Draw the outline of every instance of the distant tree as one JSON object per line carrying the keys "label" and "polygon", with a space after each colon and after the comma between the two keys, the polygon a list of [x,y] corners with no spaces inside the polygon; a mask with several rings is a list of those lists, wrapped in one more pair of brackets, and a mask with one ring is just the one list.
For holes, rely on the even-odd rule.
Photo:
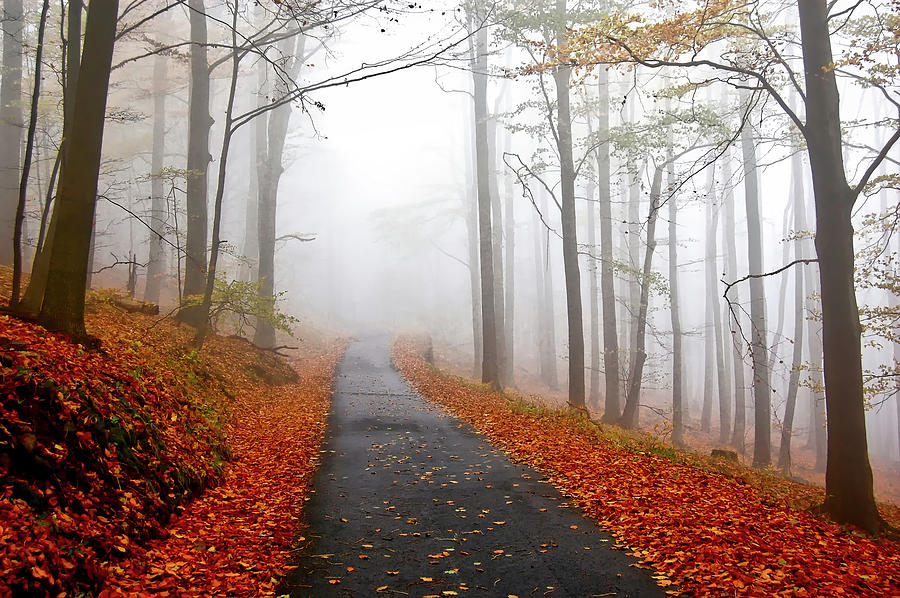
{"label": "distant tree", "polygon": [[23,130],[22,90],[23,70],[23,38],[25,27],[22,0],[3,0],[2,37],[2,74],[0,74],[0,135],[4,141],[0,145],[0,221],[0,264],[13,265],[13,241],[15,221],[17,191],[19,187]]}

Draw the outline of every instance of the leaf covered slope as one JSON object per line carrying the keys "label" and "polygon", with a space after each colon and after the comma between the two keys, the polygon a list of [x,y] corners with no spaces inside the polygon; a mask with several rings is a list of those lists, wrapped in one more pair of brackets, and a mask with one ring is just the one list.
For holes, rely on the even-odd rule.
{"label": "leaf covered slope", "polygon": [[791,491],[767,488],[753,480],[751,471],[720,472],[683,458],[667,447],[647,445],[650,450],[638,450],[626,442],[618,443],[614,433],[564,411],[552,411],[514,400],[456,378],[451,378],[428,366],[417,354],[412,343],[401,341],[395,348],[395,364],[423,395],[467,422],[514,457],[545,472],[559,489],[574,499],[588,515],[619,538],[618,546],[641,558],[643,563],[659,572],[655,579],[664,587],[677,584],[681,591],[672,590],[672,595],[713,596],[895,596],[900,585],[900,547],[895,541],[871,539],[813,516],[808,510],[798,509]]}
{"label": "leaf covered slope", "polygon": [[[168,537],[167,525],[183,512],[186,503],[222,480],[235,447],[241,447],[241,429],[226,425],[239,411],[245,393],[281,395],[294,386],[273,387],[262,380],[284,382],[297,378],[291,367],[237,339],[213,338],[201,353],[188,348],[192,331],[166,320],[123,313],[112,305],[110,293],[99,292],[90,297],[87,327],[103,343],[101,352],[86,351],[63,336],[6,315],[0,315],[0,551],[0,596],[22,593],[35,596],[100,591],[119,562],[143,551],[140,545]],[[331,380],[324,390],[326,404]]]}

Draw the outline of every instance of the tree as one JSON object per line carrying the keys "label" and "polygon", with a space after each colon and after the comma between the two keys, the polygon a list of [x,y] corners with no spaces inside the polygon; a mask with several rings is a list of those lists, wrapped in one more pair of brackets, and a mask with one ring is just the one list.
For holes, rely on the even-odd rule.
{"label": "tree", "polygon": [[163,239],[165,234],[166,216],[166,201],[164,190],[162,170],[164,166],[166,129],[166,87],[168,59],[164,54],[158,54],[154,57],[153,74],[153,132],[151,158],[151,184],[150,245],[144,295],[144,302],[159,303],[165,261],[163,250]]}
{"label": "tree", "polygon": [[487,29],[484,20],[484,5],[477,2],[468,18],[470,35],[474,35],[474,43],[470,41],[470,66],[473,78],[474,110],[474,136],[476,185],[480,272],[482,336],[482,381],[496,390],[500,388],[499,356],[495,304],[492,216],[492,204],[490,194],[490,172],[488,142],[487,79]]}
{"label": "tree", "polygon": [[[830,24],[848,22],[864,1],[831,13],[835,3],[824,0],[803,0],[798,2],[803,75],[796,73],[785,54],[797,40],[785,31],[780,38],[770,35],[770,22],[778,12],[764,11],[760,2],[740,3],[725,0],[708,0],[698,9],[636,25],[626,14],[582,31],[573,42],[586,50],[574,57],[582,63],[631,62],[651,68],[674,67],[711,70],[723,75],[726,81],[770,96],[805,138],[812,173],[816,212],[816,248],[821,284],[825,389],[828,437],[825,512],[833,518],[875,532],[884,526],[874,501],[872,473],[868,458],[863,391],[859,313],[855,294],[852,207],[882,161],[900,137],[900,128],[892,126],[893,132],[864,169],[854,186],[848,182],[844,163],[837,72],[846,72],[900,110],[900,105],[886,89],[899,75],[896,64],[884,68],[881,58],[895,52],[896,21],[881,24],[865,39],[837,58],[832,53]],[[699,53],[735,36],[748,40],[749,51],[721,54],[717,61]],[[777,73],[801,94],[804,116],[793,110],[774,82]]]}
{"label": "tree", "polygon": [[3,141],[0,145],[0,193],[4,194],[0,206],[0,239],[5,239],[0,246],[0,264],[9,265],[13,262],[13,240],[15,221],[17,191],[19,187],[20,157],[23,128],[22,99],[23,54],[22,50],[24,27],[23,4],[22,0],[4,0],[2,26],[3,35],[2,50],[2,75],[0,75],[0,131]]}
{"label": "tree", "polygon": [[210,72],[208,60],[208,35],[206,10],[204,0],[188,0],[191,43],[190,50],[190,83],[187,160],[187,188],[186,192],[187,226],[185,246],[186,256],[182,302],[184,306],[179,312],[179,318],[195,326],[201,326],[203,316],[199,305],[188,298],[203,295],[207,276],[208,179],[207,169],[211,159],[209,144],[210,130],[214,121],[209,112],[210,88]]}
{"label": "tree", "polygon": [[41,323],[49,329],[65,332],[77,341],[88,341],[84,325],[84,303],[90,245],[100,166],[106,103],[113,49],[115,41],[118,4],[117,0],[94,2],[89,5],[84,47],[79,74],[79,83],[74,100],[72,132],[57,200],[59,219],[67,224],[57,230],[50,257],[48,281],[40,316]]}

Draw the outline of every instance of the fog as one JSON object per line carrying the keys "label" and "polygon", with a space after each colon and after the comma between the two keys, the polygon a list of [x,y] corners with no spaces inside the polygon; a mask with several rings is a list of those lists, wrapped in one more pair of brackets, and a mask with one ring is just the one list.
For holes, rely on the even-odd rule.
{"label": "fog", "polygon": [[[684,156],[675,161],[658,208],[647,321],[647,361],[641,378],[641,427],[668,439],[673,413],[669,202],[677,202],[677,277],[683,350],[683,414],[688,443],[705,450],[716,444],[720,399],[710,397],[712,429],[702,430],[703,397],[720,394],[707,338],[714,324],[706,303],[706,246],[710,215],[716,211],[715,288],[730,394],[734,378],[727,356],[737,351],[744,376],[747,460],[753,443],[750,275],[760,275],[765,295],[766,347],[773,352],[770,386],[773,447],[778,445],[793,370],[801,372],[793,427],[795,475],[820,480],[823,463],[815,464],[816,411],[825,412],[807,331],[801,363],[792,363],[796,304],[803,303],[802,328],[819,320],[818,288],[794,296],[795,272],[818,268],[809,262],[774,272],[801,256],[812,260],[813,190],[807,153],[777,103],[758,90],[749,105],[733,86],[679,69],[646,69],[616,65],[608,70],[609,126],[615,141],[591,141],[599,124],[597,68],[576,69],[571,86],[578,247],[588,410],[598,418],[604,411],[604,358],[599,355],[599,390],[593,387],[591,338],[602,322],[591,318],[591,269],[600,267],[600,240],[588,244],[588,221],[599,222],[597,147],[610,147],[609,183],[614,281],[623,403],[636,336],[634,291],[644,259],[654,168],[666,161],[665,135]],[[303,335],[314,329],[349,336],[380,330],[430,339],[440,366],[467,377],[480,377],[473,318],[470,235],[467,221],[477,200],[473,92],[465,11],[453,4],[375,4],[368,11],[307,32],[305,54],[290,88],[306,90],[292,98],[277,198],[274,290],[283,293],[278,308],[298,318]],[[512,269],[508,269],[509,231],[493,249],[500,252],[504,289],[512,283],[514,365],[505,385],[558,405],[567,400],[569,354],[561,215],[554,202],[561,196],[559,152],[540,106],[546,92],[552,115],[558,112],[552,75],[517,72],[540,47],[516,42],[499,6],[483,25],[489,32],[486,105],[500,116],[489,127],[490,169],[503,228],[510,218],[516,243]],[[108,113],[121,115],[106,125],[101,196],[96,215],[93,287],[126,287],[131,261],[137,272],[136,297],[144,296],[151,239],[152,173],[154,48],[190,38],[189,11],[181,5],[172,8],[164,24],[149,21],[117,44],[112,77]],[[896,316],[897,204],[895,147],[876,172],[888,182],[861,195],[853,209],[856,249],[866,266],[880,259],[894,286],[859,286],[859,306],[888,310],[886,325],[864,317],[863,364],[873,382],[888,381],[865,396],[869,454],[875,466],[877,493],[896,499],[899,462]],[[188,46],[167,55],[165,167],[178,170],[166,178],[165,275],[160,303],[164,314],[178,308],[186,216],[185,189],[191,78]],[[252,279],[258,255],[244,252],[259,180],[253,142],[257,124],[251,121],[235,131],[227,158],[221,233],[223,253],[216,276],[226,281]],[[840,80],[846,170],[853,185],[896,127],[895,108],[874,90]],[[233,4],[207,0],[211,60],[223,61],[212,73],[209,185],[210,231],[230,81],[228,24]],[[39,130],[35,188],[24,227],[32,247],[37,241],[43,196],[60,135],[59,84],[48,77]],[[763,268],[751,272],[740,125],[752,124],[758,167]],[[241,61],[235,97],[237,114],[259,105],[262,60],[252,52]],[[550,330],[540,311],[549,311],[540,279],[552,299],[554,385],[541,361],[541,347]],[[734,208],[734,236],[723,232],[727,201]],[[792,175],[802,178],[802,207],[796,208]],[[721,131],[701,118],[704,108],[722,118]],[[272,42],[266,60],[289,63]],[[734,247],[737,271],[727,271],[727,247]],[[691,79],[696,87],[680,94],[666,91]],[[638,166],[636,194],[629,182],[628,165]],[[675,112],[681,115],[655,132],[649,128]],[[891,226],[874,225],[865,218],[879,212]],[[803,210],[807,228],[796,229],[795,209]],[[241,8],[245,25],[255,19],[252,6]],[[285,75],[269,66],[270,87]],[[275,102],[279,95],[270,89],[264,101]],[[799,49],[789,45],[797,69]],[[225,320],[219,332],[235,332]]]}

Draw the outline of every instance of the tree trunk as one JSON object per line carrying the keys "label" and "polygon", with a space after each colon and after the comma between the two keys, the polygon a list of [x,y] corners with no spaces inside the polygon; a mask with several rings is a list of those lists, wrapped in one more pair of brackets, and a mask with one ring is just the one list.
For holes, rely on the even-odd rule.
{"label": "tree trunk", "polygon": [[203,294],[207,275],[207,213],[208,189],[207,170],[211,161],[209,137],[213,121],[209,112],[210,90],[210,77],[206,45],[208,38],[205,8],[205,0],[189,0],[189,10],[191,38],[190,55],[190,69],[191,73],[188,130],[187,176],[186,193],[187,225],[185,247],[186,256],[182,303],[188,303],[179,311],[178,318],[198,328],[202,323],[202,306],[197,303],[197,297]]}
{"label": "tree trunk", "polygon": [[489,186],[491,201],[492,236],[492,252],[494,283],[494,308],[497,337],[497,344],[499,379],[501,387],[506,385],[508,380],[508,370],[505,325],[505,302],[504,279],[503,250],[503,225],[497,169],[497,119],[496,114],[490,114],[487,121],[488,139]]}
{"label": "tree trunk", "polygon": [[669,292],[673,347],[672,378],[673,429],[672,442],[677,446],[684,446],[683,370],[682,333],[680,315],[678,275],[677,236],[677,203],[675,195],[670,195],[675,186],[674,175],[674,162],[671,156],[671,141],[668,152],[667,176],[668,210],[669,221],[668,226]]}
{"label": "tree trunk", "polygon": [[69,147],[74,150],[67,153],[65,169],[62,176],[57,204],[60,221],[67,225],[58,229],[52,246],[46,292],[40,314],[40,321],[47,328],[67,333],[76,341],[87,339],[84,323],[84,304],[91,236],[101,156],[107,94],[116,28],[118,0],[105,2],[93,2],[89,5],[83,57],[79,74],[79,82],[74,101],[72,130]]}
{"label": "tree trunk", "polygon": [[[73,124],[73,113],[81,60],[82,4],[81,0],[69,0],[66,30],[64,82],[63,92],[64,98],[64,132],[57,158],[60,181],[65,167],[65,158]],[[35,314],[40,312],[46,287],[51,251],[58,223],[58,215],[55,201],[51,211],[49,189],[45,213],[49,210],[50,216],[43,239],[33,262],[29,282],[19,308],[22,313]]]}
{"label": "tree trunk", "polygon": [[590,308],[589,313],[590,342],[591,346],[590,379],[588,405],[592,410],[595,406],[599,409],[600,397],[600,313],[599,309],[600,293],[598,275],[598,257],[596,233],[596,213],[593,200],[596,185],[590,180],[586,190],[588,201],[586,216],[587,222],[587,240],[590,255],[588,262]]}
{"label": "tree trunk", "polygon": [[[794,270],[794,316],[793,349],[781,438],[778,466],[786,476],[791,474],[791,442],[793,435],[793,425],[797,396],[799,389],[800,371],[802,363],[804,313],[804,301],[803,268],[809,266],[795,265]],[[805,219],[802,215],[805,210],[802,166],[799,154],[795,152],[791,159],[792,175],[792,202],[794,206],[794,234],[800,234]],[[800,240],[794,240],[794,259],[801,259],[805,257]]]}
{"label": "tree trunk", "polygon": [[655,231],[659,208],[662,181],[663,165],[656,167],[650,191],[650,209],[647,222],[647,238],[643,263],[640,288],[640,300],[637,315],[637,328],[635,337],[634,356],[630,367],[624,412],[621,417],[621,425],[627,429],[637,429],[639,421],[638,411],[644,363],[646,359],[646,332],[650,284],[652,272],[652,260],[656,245]]}
{"label": "tree trunk", "polygon": [[717,386],[719,399],[719,444],[728,444],[732,419],[729,376],[727,369],[727,345],[723,336],[723,330],[717,282],[718,268],[717,232],[720,207],[717,203],[714,170],[712,169],[710,175],[709,218],[706,243],[706,257],[707,313],[713,322],[714,344]]}
{"label": "tree trunk", "polygon": [[477,191],[475,187],[472,166],[474,159],[470,148],[467,158],[467,183],[464,198],[465,203],[468,253],[468,265],[470,277],[471,304],[473,341],[473,376],[480,380],[483,357],[481,294],[479,272],[479,243]]}
{"label": "tree trunk", "polygon": [[35,147],[35,138],[38,114],[38,105],[40,98],[40,92],[42,61],[47,15],[49,8],[49,0],[44,0],[38,30],[35,58],[34,85],[31,100],[29,122],[26,139],[26,146],[23,161],[15,214],[13,241],[13,261],[12,288],[10,306],[15,306],[19,303],[22,270],[23,266],[22,241],[30,171]]}
{"label": "tree trunk", "polygon": [[[234,0],[231,8],[233,15],[231,26],[231,69],[223,130],[223,137],[218,167],[209,263],[203,290],[202,299],[197,317],[197,331],[193,341],[194,346],[201,346],[209,329],[209,318],[220,250],[220,231],[227,170],[226,169],[231,141],[234,133],[233,124],[233,111],[240,64],[240,50],[237,37],[237,25],[240,12],[238,0]],[[262,266],[260,272],[262,279]]]}
{"label": "tree trunk", "polygon": [[[719,336],[721,332],[721,322],[714,322],[719,311],[717,293],[717,257],[716,238],[718,215],[716,200],[715,163],[708,167],[706,215],[707,221],[705,241],[705,257],[704,262],[705,286],[704,365],[704,383],[703,404],[701,418],[701,429],[706,432],[710,431],[712,415],[713,397],[715,386],[714,379],[721,387],[724,366],[720,352]],[[719,387],[720,443],[722,436],[722,430],[728,428],[728,422],[725,417],[727,397]]]}
{"label": "tree trunk", "polygon": [[23,15],[23,0],[4,0],[2,25],[3,35],[2,60],[2,78],[0,78],[0,137],[3,141],[0,145],[0,194],[3,198],[0,202],[0,240],[0,264],[10,266],[13,262],[13,242],[17,204],[16,199],[20,181],[20,158],[23,132],[24,128],[22,104],[23,52],[25,23]]}
{"label": "tree trunk", "polygon": [[[745,448],[744,440],[746,421],[746,402],[743,358],[739,333],[740,326],[739,315],[741,310],[733,310],[726,304],[725,308],[726,320],[729,324],[730,334],[729,338],[732,349],[732,357],[734,381],[734,425],[732,431],[731,444],[740,454],[744,454]],[[725,209],[725,218],[722,243],[726,250],[726,280],[735,280],[737,276],[737,261],[735,223],[735,203],[733,190],[729,185],[726,189],[724,201]],[[732,181],[730,154],[726,154],[726,158],[723,163],[723,181]],[[735,305],[741,305],[739,284],[730,290],[730,301]]]}
{"label": "tree trunk", "polygon": [[[578,256],[575,199],[575,173],[572,152],[572,143],[569,81],[571,73],[571,66],[558,66],[553,73],[556,86],[557,106],[557,141],[560,163],[561,212],[563,245],[563,258],[565,275],[568,334],[568,369],[569,375],[568,404],[573,408],[583,410],[585,405],[583,316],[581,298],[581,289]],[[558,20],[555,43],[560,46],[565,44],[566,0],[556,0]]]}
{"label": "tree trunk", "polygon": [[505,335],[504,344],[506,348],[506,371],[505,382],[507,386],[515,386],[515,335],[514,331],[515,317],[515,228],[513,190],[512,181],[507,181],[505,192],[505,234],[506,240],[505,271],[505,314],[504,331]]}
{"label": "tree trunk", "polygon": [[[477,187],[481,286],[483,357],[482,366],[482,381],[496,390],[500,389],[497,327],[495,317],[493,245],[492,234],[489,160],[487,120],[487,28],[481,24],[475,34],[475,44],[472,68],[474,82],[476,178]],[[485,13],[480,2],[476,9],[476,13],[480,18]]]}
{"label": "tree trunk", "polygon": [[[285,103],[272,110],[268,118],[266,162],[259,181],[258,196],[258,228],[259,262],[258,278],[260,299],[269,302],[275,303],[275,259],[276,217],[278,188],[283,170],[283,158],[285,142],[291,115],[291,103]],[[288,57],[289,63],[286,67],[288,79],[294,79],[299,71],[305,51],[305,36],[298,34],[297,38],[289,38],[280,44],[282,56]],[[258,318],[253,343],[265,348],[275,347],[275,330],[270,321]],[[288,93],[288,89],[282,84],[276,84],[275,91],[276,97],[282,97]]]}
{"label": "tree trunk", "polygon": [[[547,233],[536,210],[533,217],[534,225],[534,257],[536,289],[536,344],[538,352],[539,371],[541,380],[552,389],[556,388],[558,384],[556,370],[555,347],[555,329],[553,311],[553,299],[551,290],[552,278],[549,261],[549,252]],[[546,215],[547,205],[545,195],[542,199],[542,212]]]}
{"label": "tree trunk", "polygon": [[857,194],[847,184],[841,152],[842,143],[838,93],[833,64],[828,25],[828,7],[825,0],[798,1],[806,88],[806,134],[816,206],[816,247],[819,263],[823,325],[823,338],[828,440],[825,511],[838,522],[854,524],[868,531],[878,531],[884,524],[875,505],[872,473],[868,456],[864,406],[859,313],[855,295],[852,208]]}
{"label": "tree trunk", "polygon": [[165,274],[165,256],[163,250],[163,242],[167,221],[167,207],[162,175],[165,153],[166,119],[166,96],[168,60],[164,54],[157,54],[154,58],[153,83],[153,102],[154,108],[151,162],[151,227],[149,256],[144,294],[144,302],[159,304],[162,281]]}
{"label": "tree trunk", "polygon": [[603,142],[596,151],[598,171],[599,202],[601,290],[605,387],[604,422],[613,423],[619,419],[622,408],[621,401],[620,380],[619,347],[616,314],[612,218],[612,205],[610,187],[611,174],[610,170],[609,121],[609,102],[608,71],[601,67],[598,76],[598,95],[599,111],[598,134]]}
{"label": "tree trunk", "polygon": [[[754,442],[753,465],[757,467],[765,467],[771,463],[771,395],[768,365],[764,282],[764,278],[754,277],[749,280],[751,303],[751,355],[753,367],[754,423]],[[761,218],[759,207],[759,192],[757,164],[753,131],[750,123],[745,121],[741,134],[741,144],[743,161],[745,201],[748,232],[748,244],[749,274],[759,275],[764,273],[762,246]]]}

